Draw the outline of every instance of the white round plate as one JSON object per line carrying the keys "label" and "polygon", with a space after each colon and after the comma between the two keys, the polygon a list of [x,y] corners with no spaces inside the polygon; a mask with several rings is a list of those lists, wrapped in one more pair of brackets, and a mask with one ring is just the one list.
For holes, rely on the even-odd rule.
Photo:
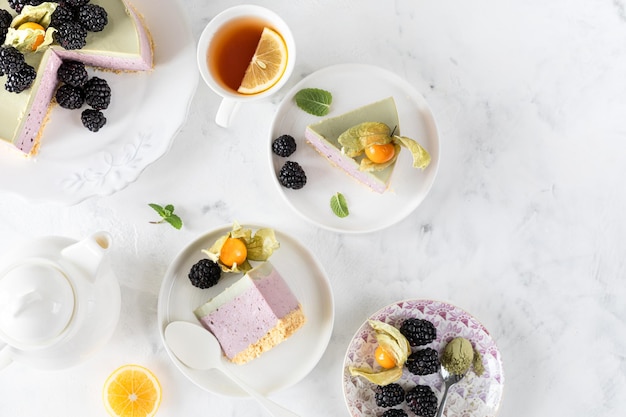
{"label": "white round plate", "polygon": [[16,194],[31,202],[50,202],[71,205],[93,196],[109,195],[122,189],[137,179],[145,168],[167,152],[174,137],[185,120],[199,77],[195,60],[195,42],[179,1],[163,0],[133,0],[132,3],[142,16],[154,40],[154,69],[148,72],[122,73],[88,70],[90,74],[106,79],[112,90],[111,106],[104,111],[108,123],[98,132],[92,133],[82,126],[79,110],[69,110],[54,106],[44,130],[41,147],[37,156],[28,159],[9,149],[0,149],[0,191]]}
{"label": "white round plate", "polygon": [[[387,306],[372,315],[369,319],[382,321],[399,328],[404,319],[413,318],[426,319],[433,323],[437,331],[436,340],[423,347],[430,347],[441,353],[448,342],[455,337],[460,336],[468,339],[482,356],[485,371],[480,377],[470,371],[463,380],[452,386],[449,391],[445,415],[452,416],[479,417],[492,417],[496,415],[502,397],[504,378],[501,357],[495,343],[486,329],[473,317],[462,309],[443,302],[430,300],[405,300]],[[377,345],[374,332],[366,320],[355,334],[347,349],[342,374],[344,397],[351,417],[379,417],[385,409],[377,406],[374,397],[376,385],[361,377],[351,376],[348,367],[353,366],[380,369],[374,362],[374,351]],[[398,382],[406,391],[417,385],[430,385],[440,401],[444,388],[441,377],[438,373],[424,376],[417,376],[405,369],[402,377]],[[393,408],[403,408],[409,415],[413,415],[404,402],[402,407],[398,406]]]}
{"label": "white round plate", "polygon": [[[435,120],[423,96],[411,85],[390,71],[374,66],[358,64],[342,64],[322,69],[301,80],[285,97],[278,109],[270,131],[268,150],[272,177],[280,193],[294,210],[312,223],[333,231],[350,233],[371,232],[388,227],[402,220],[416,209],[424,199],[431,188],[437,173],[440,155],[440,144]],[[373,102],[392,96],[396,102],[402,135],[416,140],[431,154],[432,162],[424,171],[413,168],[411,154],[405,150],[400,153],[388,190],[381,194],[372,191],[352,178],[318,154],[316,150],[305,141],[304,134],[306,126],[324,118],[308,114],[297,106],[294,99],[295,93],[304,88],[318,88],[329,91],[333,98],[327,117],[333,117]],[[303,168],[307,176],[307,184],[300,190],[287,189],[278,182],[277,175],[286,160],[298,162]],[[284,134],[293,135],[297,144],[297,151],[286,159],[278,156],[271,151],[271,141]],[[337,217],[330,208],[330,198],[339,191],[346,197],[350,214],[343,218]]]}
{"label": "white round plate", "polygon": [[[281,247],[273,253],[270,260],[286,281],[302,305],[307,321],[294,335],[252,361],[242,365],[228,364],[230,371],[261,393],[268,394],[292,386],[306,376],[316,365],[326,349],[332,332],[334,316],[333,298],[328,278],[322,266],[310,252],[293,238],[275,229],[276,237]],[[172,321],[181,320],[200,324],[192,311],[240,278],[241,274],[224,274],[216,286],[206,289],[200,289],[193,286],[188,279],[188,272],[195,263],[206,256],[200,251],[209,247],[220,237],[228,233],[233,227],[228,225],[204,234],[183,249],[177,256],[166,272],[160,292],[158,306],[158,321],[163,342],[172,361],[187,378],[207,391],[227,396],[242,397],[248,395],[217,370],[202,371],[190,369],[181,363],[169,349],[163,338],[165,326]],[[263,226],[241,224],[246,228],[251,228],[253,232]]]}

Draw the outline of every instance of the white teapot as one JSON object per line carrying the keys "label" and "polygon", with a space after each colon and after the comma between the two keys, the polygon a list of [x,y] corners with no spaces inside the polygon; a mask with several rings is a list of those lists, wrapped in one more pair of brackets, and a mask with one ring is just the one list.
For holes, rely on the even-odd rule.
{"label": "white teapot", "polygon": [[14,361],[39,369],[60,369],[78,364],[109,340],[118,322],[120,311],[120,290],[118,282],[106,258],[112,239],[108,232],[98,232],[81,241],[53,236],[41,238],[6,253],[0,261],[0,370]]}

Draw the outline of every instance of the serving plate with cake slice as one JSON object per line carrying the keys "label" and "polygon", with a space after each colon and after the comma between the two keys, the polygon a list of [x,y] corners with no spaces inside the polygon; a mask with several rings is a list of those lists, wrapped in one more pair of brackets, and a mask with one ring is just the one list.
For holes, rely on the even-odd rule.
{"label": "serving plate with cake slice", "polygon": [[[238,272],[222,272],[218,281],[205,288],[194,284],[189,276],[193,266],[208,258],[205,251],[232,229],[227,225],[212,230],[195,239],[179,253],[169,267],[162,282],[158,304],[158,322],[163,342],[172,361],[187,378],[206,391],[232,397],[246,397],[246,393],[218,370],[192,370],[179,361],[164,341],[164,331],[168,324],[175,321],[185,321],[201,325],[216,335],[230,361],[226,364],[231,372],[260,393],[269,394],[296,384],[315,367],[325,351],[331,336],[334,320],[334,302],[329,280],[322,266],[312,253],[294,238],[284,232],[271,228],[279,245],[266,261],[250,261],[252,269]],[[241,223],[243,227],[254,232],[268,227]]]}
{"label": "serving plate with cake slice", "polygon": [[[77,17],[87,12],[58,13],[69,6],[45,1],[37,11],[27,10],[28,6],[19,14],[7,0],[0,0],[0,8],[9,12],[14,20],[2,48],[16,47],[34,75],[32,84],[26,85],[21,70],[1,75],[0,136],[0,191],[18,195],[29,201],[74,204],[92,196],[108,195],[120,190],[135,180],[145,168],[164,154],[169,148],[173,138],[186,118],[188,107],[198,81],[195,63],[194,41],[179,1],[117,0],[91,0],[87,6],[104,8],[108,18],[103,28],[88,28],[84,42],[80,44],[80,27],[87,28],[88,22]],[[78,61],[86,65],[89,78],[103,78],[111,89],[110,104],[100,110],[107,120],[98,132],[88,130],[81,119],[81,112],[91,106],[86,103],[79,109],[71,110],[60,106],[54,96],[60,84],[56,73],[62,61]],[[33,44],[30,50],[21,40],[33,38],[20,33],[39,28],[45,30],[44,44]],[[22,20],[35,27],[23,29]]]}
{"label": "serving plate with cake slice", "polygon": [[[437,174],[440,156],[439,135],[434,117],[424,97],[409,83],[391,71],[371,65],[357,64],[342,64],[324,68],[309,75],[293,87],[280,104],[271,127],[268,148],[270,173],[279,193],[294,210],[310,222],[333,231],[349,233],[362,233],[380,230],[399,222],[413,212],[428,195]],[[347,158],[338,140],[342,133],[364,123],[364,130],[370,130],[370,122],[382,123],[389,133],[391,145],[396,145],[396,156],[381,169],[367,172],[359,170],[363,157]],[[295,95],[305,89],[321,89],[331,94],[332,98],[328,114],[321,116],[310,114],[297,105]],[[307,182],[302,188],[297,189],[285,187],[279,179],[281,169],[288,160],[302,166]],[[293,136],[297,150],[287,157],[280,156],[272,151],[272,141],[284,135]],[[430,159],[428,164],[417,164],[411,150],[403,145],[412,141],[420,145]],[[348,216],[340,217],[331,207],[331,199],[339,194],[344,198]]]}

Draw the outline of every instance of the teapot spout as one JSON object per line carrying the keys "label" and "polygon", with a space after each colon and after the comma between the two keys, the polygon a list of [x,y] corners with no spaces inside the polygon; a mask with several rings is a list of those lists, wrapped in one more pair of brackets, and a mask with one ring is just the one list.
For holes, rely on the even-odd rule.
{"label": "teapot spout", "polygon": [[99,268],[106,253],[110,248],[112,241],[112,236],[107,232],[101,231],[95,233],[83,240],[64,248],[61,252],[62,257],[83,270],[89,279],[94,280],[97,275]]}

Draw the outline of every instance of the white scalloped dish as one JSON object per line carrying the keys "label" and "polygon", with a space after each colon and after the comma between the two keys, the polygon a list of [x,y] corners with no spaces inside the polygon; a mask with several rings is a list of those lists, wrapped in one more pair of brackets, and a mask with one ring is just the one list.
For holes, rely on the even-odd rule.
{"label": "white scalloped dish", "polygon": [[68,205],[77,203],[89,197],[109,195],[122,189],[137,179],[143,170],[167,152],[175,135],[186,119],[188,108],[199,78],[195,62],[195,43],[179,2],[159,0],[131,0],[131,3],[142,17],[154,43],[154,67],[152,71],[132,73],[117,73],[87,69],[90,74],[106,79],[112,90],[111,105],[104,112],[108,122],[98,133],[89,132],[82,124],[79,110],[69,110],[53,105],[43,132],[42,144],[37,155],[27,159],[17,151],[6,147],[0,150],[0,191],[17,195],[31,202],[52,202]]}

